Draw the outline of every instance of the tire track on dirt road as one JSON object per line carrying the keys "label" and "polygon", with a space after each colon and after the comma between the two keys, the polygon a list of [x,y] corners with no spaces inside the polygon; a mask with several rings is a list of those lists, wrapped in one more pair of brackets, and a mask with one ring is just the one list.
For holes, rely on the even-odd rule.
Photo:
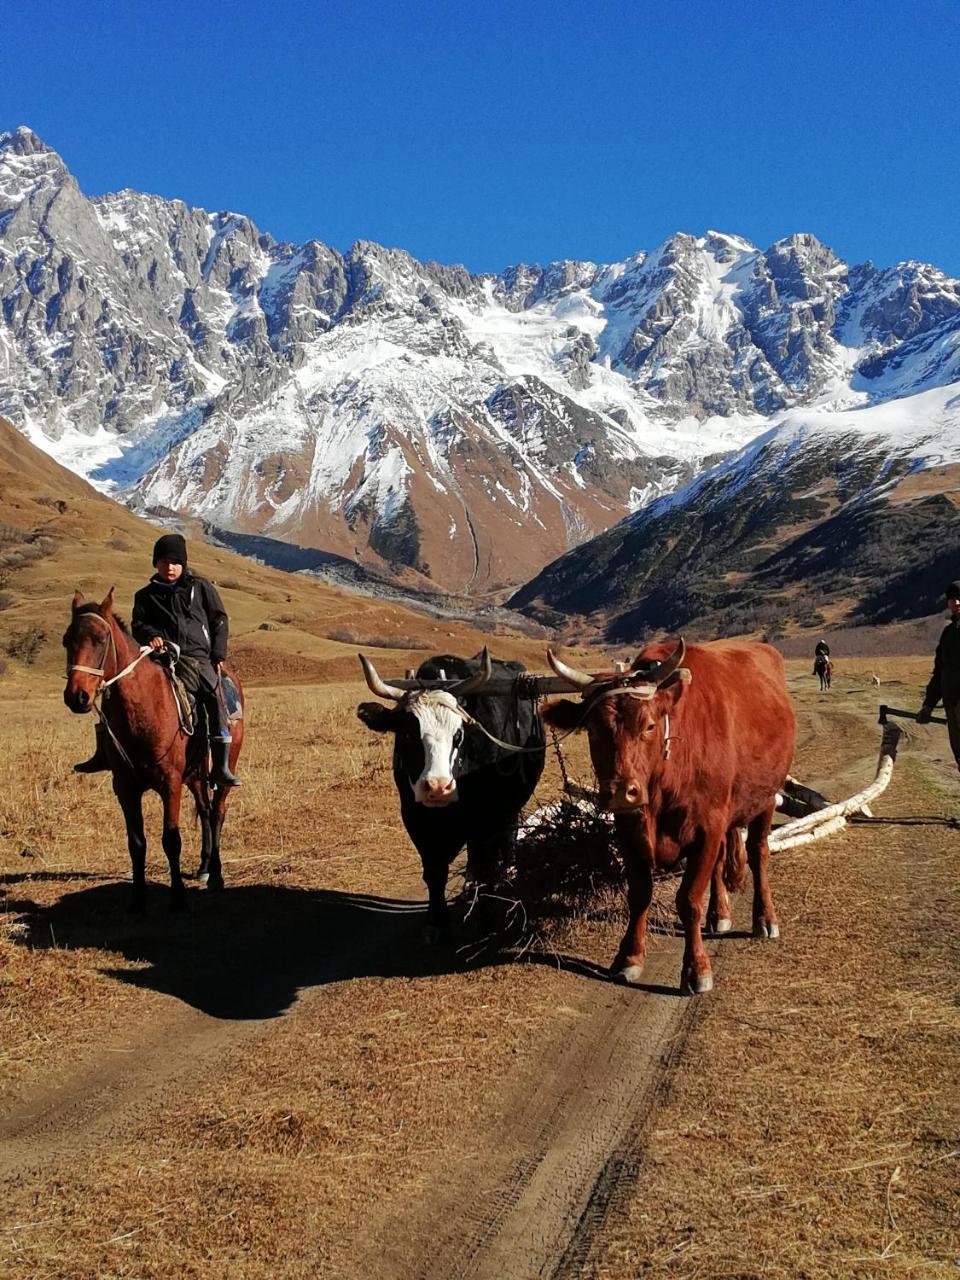
{"label": "tire track on dirt road", "polygon": [[612,983],[590,987],[584,992],[577,1022],[544,1047],[545,1058],[515,1084],[504,1104],[499,1130],[486,1145],[482,1162],[465,1161],[452,1178],[444,1171],[443,1190],[425,1195],[418,1214],[388,1221],[376,1233],[382,1274],[394,1280],[525,1280],[576,1275],[576,1260],[616,1198],[628,1152],[637,1148],[697,1005],[678,993],[682,939],[654,938],[641,987],[628,988]]}
{"label": "tire track on dirt road", "polygon": [[[659,1099],[698,1011],[706,1011],[709,1002],[680,998],[677,989],[683,940],[655,938],[639,989],[610,985],[582,993],[579,1022],[554,1045],[546,1047],[538,1072],[518,1081],[504,1107],[504,1123],[483,1152],[483,1161],[462,1168],[441,1194],[427,1192],[422,1212],[406,1222],[391,1220],[377,1233],[392,1280],[576,1280],[601,1249],[607,1223],[619,1217],[641,1178],[647,1137]],[[852,707],[817,707],[806,720],[804,736],[814,755],[821,741],[832,741],[838,723],[863,722],[866,732],[869,713]],[[880,739],[864,732],[865,753],[842,763],[829,780],[832,789],[870,777]],[[714,940],[708,944],[714,966],[722,972],[725,945]],[[737,915],[749,917],[749,893],[738,899]]]}

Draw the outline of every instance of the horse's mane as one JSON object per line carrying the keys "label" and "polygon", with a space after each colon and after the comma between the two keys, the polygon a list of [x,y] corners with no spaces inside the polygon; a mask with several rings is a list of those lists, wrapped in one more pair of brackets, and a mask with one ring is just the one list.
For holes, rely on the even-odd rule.
{"label": "horse's mane", "polygon": [[[75,611],[75,616],[87,614],[95,614],[103,619],[103,614],[101,610],[100,605],[94,602],[88,602],[79,606]],[[113,612],[112,617],[124,634],[129,637],[131,636],[129,628],[125,621],[117,614]]]}

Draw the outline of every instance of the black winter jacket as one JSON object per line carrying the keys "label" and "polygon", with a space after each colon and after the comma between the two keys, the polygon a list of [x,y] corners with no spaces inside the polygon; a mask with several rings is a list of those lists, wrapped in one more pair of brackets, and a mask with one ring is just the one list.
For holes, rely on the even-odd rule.
{"label": "black winter jacket", "polygon": [[139,644],[146,645],[156,636],[176,643],[185,657],[208,659],[215,664],[223,661],[227,656],[228,619],[219,595],[212,583],[205,579],[185,571],[175,583],[167,584],[155,577],[136,593],[132,617],[132,634]]}
{"label": "black winter jacket", "polygon": [[951,621],[943,631],[936,651],[933,672],[924,696],[924,705],[934,707],[942,700],[946,703],[955,703],[960,701],[960,617]]}

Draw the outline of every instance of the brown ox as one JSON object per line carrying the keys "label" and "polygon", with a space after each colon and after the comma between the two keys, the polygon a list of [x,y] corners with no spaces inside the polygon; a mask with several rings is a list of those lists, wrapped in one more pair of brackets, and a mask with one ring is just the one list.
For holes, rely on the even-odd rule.
{"label": "brown ox", "polygon": [[564,700],[546,707],[544,721],[561,729],[586,728],[602,806],[613,813],[628,884],[629,922],[611,971],[630,983],[639,981],[646,952],[646,926],[655,868],[667,870],[686,858],[676,903],[686,938],[680,986],[693,994],[711,990],[714,981],[701,934],[704,894],[713,880],[711,911],[729,928],[721,868],[726,870],[728,887],[738,888],[745,872],[738,829],[747,828],[746,855],[754,878],[753,929],[755,936],[778,937],[779,931],[767,877],[768,836],[777,800],[793,758],[796,721],[786,686],[783,661],[777,651],[760,643],[721,641],[686,647],[680,644],[654,644],[643,649],[628,672],[591,675],[566,666],[547,651],[551,667],[582,694],[582,703]]}

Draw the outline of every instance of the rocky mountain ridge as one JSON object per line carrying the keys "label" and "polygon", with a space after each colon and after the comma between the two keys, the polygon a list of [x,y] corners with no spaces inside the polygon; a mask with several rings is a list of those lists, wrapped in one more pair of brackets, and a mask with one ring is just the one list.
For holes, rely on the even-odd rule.
{"label": "rocky mountain ridge", "polygon": [[856,411],[789,411],[778,425],[711,470],[550,564],[509,601],[544,623],[562,625],[575,614],[587,618],[611,640],[633,642],[658,631],[692,631],[706,635],[764,631],[776,634],[796,626],[875,623],[926,616],[942,607],[944,585],[960,573],[960,383]]}
{"label": "rocky mountain ridge", "polygon": [[224,528],[329,550],[418,582],[480,594],[522,581],[551,559],[682,484],[798,407],[849,412],[960,379],[960,284],[927,264],[849,267],[811,235],[795,235],[762,251],[735,235],[675,235],[655,251],[609,265],[567,261],[481,276],[362,241],[343,254],[319,241],[279,243],[239,213],[210,213],[133,190],[87,199],[56,153],[25,128],[0,136],[0,412],[62,462],[145,511],[186,511]]}

